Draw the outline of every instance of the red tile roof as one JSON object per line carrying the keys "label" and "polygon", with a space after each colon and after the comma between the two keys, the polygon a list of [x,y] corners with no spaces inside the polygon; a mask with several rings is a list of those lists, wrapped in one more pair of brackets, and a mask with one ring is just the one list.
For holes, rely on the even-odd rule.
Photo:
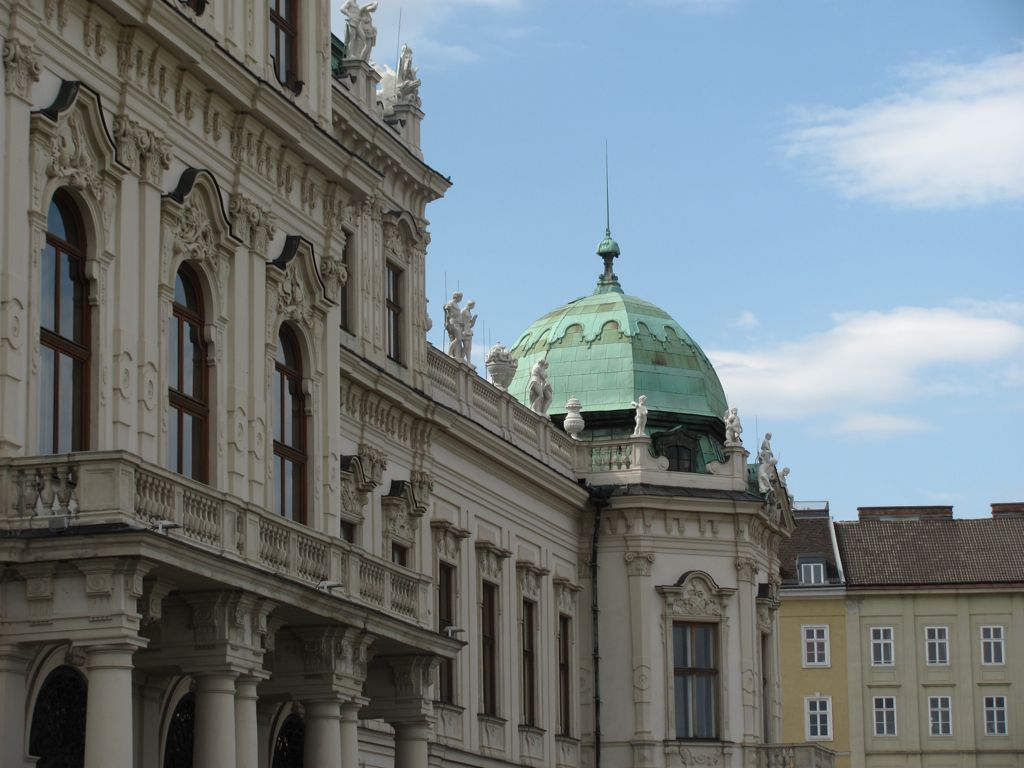
{"label": "red tile roof", "polygon": [[968,519],[871,520],[855,522],[837,522],[835,526],[839,549],[848,586],[957,585],[1024,582],[1024,517],[1007,517]]}

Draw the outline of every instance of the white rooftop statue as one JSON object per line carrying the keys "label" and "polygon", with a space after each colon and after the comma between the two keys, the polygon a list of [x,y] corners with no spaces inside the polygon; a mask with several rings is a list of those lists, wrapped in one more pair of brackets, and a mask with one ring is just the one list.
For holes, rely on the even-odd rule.
{"label": "white rooftop statue", "polygon": [[377,10],[378,2],[370,2],[360,8],[356,0],[347,0],[341,11],[346,16],[345,51],[345,57],[349,59],[356,59],[368,62],[377,37],[377,31],[372,20],[372,13]]}
{"label": "white rooftop statue", "polygon": [[542,358],[533,367],[531,371],[531,377],[528,387],[528,397],[531,409],[538,414],[546,416],[552,400],[552,386],[548,381],[547,376],[548,364],[547,360]]}
{"label": "white rooftop statue", "polygon": [[741,434],[743,430],[740,418],[739,418],[737,408],[733,407],[728,410],[723,418],[725,422],[725,432],[726,436],[725,443],[726,446],[738,446],[742,444]]}
{"label": "white rooftop statue", "polygon": [[646,405],[647,395],[640,395],[636,401],[630,403],[635,409],[635,428],[632,437],[646,437],[646,426],[648,414],[648,409]]}

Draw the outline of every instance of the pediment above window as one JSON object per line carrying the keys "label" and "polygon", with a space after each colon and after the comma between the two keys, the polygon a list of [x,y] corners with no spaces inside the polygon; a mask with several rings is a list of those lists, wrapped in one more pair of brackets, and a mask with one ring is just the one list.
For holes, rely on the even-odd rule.
{"label": "pediment above window", "polygon": [[675,585],[656,587],[657,592],[664,597],[667,615],[673,616],[716,619],[724,616],[729,598],[737,591],[733,588],[719,587],[713,578],[704,571],[691,571],[682,575]]}

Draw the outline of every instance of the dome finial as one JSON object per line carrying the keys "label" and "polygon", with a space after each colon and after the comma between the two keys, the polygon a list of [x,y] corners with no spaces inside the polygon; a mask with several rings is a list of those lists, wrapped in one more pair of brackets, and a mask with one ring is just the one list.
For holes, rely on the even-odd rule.
{"label": "dome finial", "polygon": [[605,144],[606,219],[605,238],[598,244],[597,253],[604,261],[604,272],[599,278],[597,292],[604,292],[611,291],[622,292],[616,275],[613,270],[613,260],[620,255],[620,250],[618,245],[611,235],[610,224],[610,201],[608,159],[608,144],[606,139]]}

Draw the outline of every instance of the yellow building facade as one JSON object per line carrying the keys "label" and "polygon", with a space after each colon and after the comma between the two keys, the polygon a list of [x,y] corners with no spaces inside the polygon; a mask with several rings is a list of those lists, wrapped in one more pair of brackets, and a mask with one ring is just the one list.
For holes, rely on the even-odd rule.
{"label": "yellow building facade", "polygon": [[827,508],[795,512],[796,528],[790,541],[780,551],[782,585],[779,617],[780,635],[780,677],[782,681],[782,741],[786,743],[812,741],[836,752],[836,768],[850,768],[846,612],[845,591],[833,544]]}

